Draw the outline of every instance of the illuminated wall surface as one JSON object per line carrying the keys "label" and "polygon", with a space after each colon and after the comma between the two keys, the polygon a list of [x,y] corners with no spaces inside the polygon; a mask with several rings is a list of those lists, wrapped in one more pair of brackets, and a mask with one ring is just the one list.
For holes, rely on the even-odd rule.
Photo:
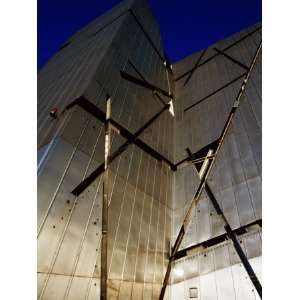
{"label": "illuminated wall surface", "polygon": [[[175,118],[166,110],[139,138],[174,163],[187,156],[186,147],[194,153],[219,137],[242,81],[245,69],[222,55],[218,55],[201,66],[193,68],[217,53],[213,48],[223,49],[258,28],[260,24],[232,36],[212,46],[202,55],[202,50],[173,65],[173,74],[165,67],[161,58],[164,54],[158,26],[151,13],[146,1],[125,1],[72,36],[38,74],[38,294],[37,299],[100,299],[100,261],[102,176],[98,178],[77,198],[70,192],[104,161],[104,128],[101,122],[78,106],[61,113],[67,105],[82,95],[104,111],[106,93],[112,96],[112,117],[131,132],[136,131],[163,107],[154,97],[152,91],[121,78],[120,69],[138,78],[139,76],[128,62],[128,58],[151,83],[174,94]],[[191,166],[173,172],[166,163],[157,160],[135,145],[131,145],[110,166],[109,222],[108,239],[108,299],[158,299],[168,260],[170,249],[174,243],[185,213],[199,183],[197,175]],[[261,55],[255,66],[240,106],[210,177],[209,183],[233,230],[261,219]],[[260,299],[229,240],[214,246],[190,252],[174,263],[165,299],[190,299],[194,292],[198,299]],[[221,235],[225,232],[222,221],[215,212],[204,192],[180,249],[183,249]],[[238,238],[257,275],[261,280],[261,227],[253,226]],[[248,67],[261,38],[261,30],[257,30],[225,52]],[[126,139],[113,133],[112,151],[116,150]],[[56,121],[49,117],[49,111],[56,106],[61,114]],[[233,83],[210,97],[205,97],[228,83]],[[160,53],[156,52],[147,35],[151,38]],[[194,68],[193,74],[181,75]],[[161,96],[166,103],[169,97]],[[129,11],[131,7],[137,20]],[[140,28],[139,21],[146,33]],[[195,102],[199,103],[189,109]]]}

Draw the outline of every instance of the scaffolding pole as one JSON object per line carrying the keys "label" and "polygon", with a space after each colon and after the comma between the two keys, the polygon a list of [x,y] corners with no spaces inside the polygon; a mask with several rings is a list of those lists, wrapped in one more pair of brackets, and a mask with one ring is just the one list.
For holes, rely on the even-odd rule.
{"label": "scaffolding pole", "polygon": [[104,158],[104,167],[103,186],[102,209],[102,228],[101,251],[101,279],[100,296],[100,300],[107,300],[107,243],[108,221],[108,204],[109,182],[109,171],[108,167],[110,158],[111,136],[110,120],[111,112],[111,98],[107,95],[106,102],[106,110],[105,133],[105,140],[104,147],[105,145]]}
{"label": "scaffolding pole", "polygon": [[187,212],[171,253],[171,254],[164,279],[163,284],[159,298],[159,300],[163,300],[166,288],[168,283],[174,256],[179,248],[184,236],[188,226],[189,226],[191,214],[193,210],[197,205],[199,201],[201,193],[205,187],[206,182],[210,173],[215,162],[220,149],[228,132],[229,128],[231,124],[236,111],[239,106],[241,98],[244,94],[245,88],[253,69],[261,49],[262,44],[261,41],[257,48],[249,69],[246,75],[235,100],[233,104],[232,108],[226,121],[221,134],[218,140],[218,143],[215,151],[208,151],[206,157],[210,156],[214,154],[213,159],[204,161],[202,166],[206,165],[208,167],[204,170],[200,171],[203,175],[200,179],[200,183],[198,188],[194,196]]}

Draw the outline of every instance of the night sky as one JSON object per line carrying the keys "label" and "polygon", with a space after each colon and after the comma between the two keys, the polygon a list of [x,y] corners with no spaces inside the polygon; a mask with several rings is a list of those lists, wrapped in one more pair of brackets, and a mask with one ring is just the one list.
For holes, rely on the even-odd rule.
{"label": "night sky", "polygon": [[[163,40],[164,49],[171,62],[177,61],[216,42],[261,20],[262,15],[261,8],[261,0],[214,0],[147,0],[150,4],[152,11],[159,24]],[[120,2],[120,0],[86,0],[82,1],[60,0],[38,0],[38,59],[37,66],[39,70],[47,61],[70,36],[98,16],[102,14]]]}

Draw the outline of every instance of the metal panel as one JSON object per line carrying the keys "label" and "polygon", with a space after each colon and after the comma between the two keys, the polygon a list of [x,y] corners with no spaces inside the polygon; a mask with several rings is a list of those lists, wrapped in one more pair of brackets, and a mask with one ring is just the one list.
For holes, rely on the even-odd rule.
{"label": "metal panel", "polygon": [[244,225],[254,220],[254,214],[252,205],[251,200],[249,196],[249,192],[246,183],[242,183],[234,186],[234,191],[236,198],[240,221],[241,225]]}
{"label": "metal panel", "polygon": [[201,299],[199,287],[199,280],[198,276],[193,278],[185,280],[184,285],[184,298],[182,299],[190,299],[190,288],[197,288],[198,296],[197,298],[193,298],[194,300],[197,299]]}
{"label": "metal panel", "polygon": [[42,289],[43,288],[43,284],[46,278],[46,274],[42,273],[38,273],[37,276],[37,297],[39,297]]}
{"label": "metal panel", "polygon": [[118,299],[126,300],[131,298],[132,288],[132,283],[130,282],[122,281],[122,282],[119,289]]}
{"label": "metal panel", "polygon": [[[69,192],[103,162],[104,146],[103,130],[101,123],[78,107],[68,116],[62,116],[59,122],[48,117],[49,109],[57,105],[61,113],[67,103],[82,95],[103,110],[106,92],[112,97],[112,117],[133,133],[161,108],[161,104],[153,97],[152,93],[121,78],[120,69],[134,76],[138,76],[127,62],[129,58],[148,81],[165,90],[176,90],[175,119],[166,111],[146,130],[141,139],[170,160],[175,162],[186,157],[186,146],[194,152],[205,146],[219,135],[241,81],[237,81],[223,90],[214,91],[245,71],[221,54],[196,69],[185,85],[186,77],[174,82],[173,76],[163,64],[162,57],[163,50],[158,26],[153,18],[145,1],[129,0],[122,3],[102,17],[98,18],[70,38],[62,48],[39,73],[38,104],[38,142],[41,147],[39,151],[44,159],[39,169],[38,180],[38,294],[44,299],[99,299],[100,289],[101,198],[102,181],[99,177],[80,197],[76,198]],[[158,299],[172,241],[177,234],[185,212],[198,185],[198,176],[190,166],[173,173],[164,163],[158,162],[132,144],[123,154],[110,165],[109,199],[108,260],[109,271],[108,290],[109,299]],[[210,183],[221,206],[232,227],[236,228],[261,217],[261,66],[256,66],[246,91],[246,97],[234,122],[212,174]],[[247,284],[240,282],[239,274],[236,270],[233,285],[228,267],[238,261],[229,245],[203,253],[179,263],[184,275],[172,272],[173,286],[165,299],[183,299],[187,297],[189,284],[198,285],[201,298],[239,299],[248,293]],[[185,247],[209,239],[224,232],[223,224],[203,194],[181,247]],[[258,32],[234,47],[227,53],[247,64],[261,36]],[[257,234],[244,237],[243,243],[248,256],[255,257],[261,254],[261,237]],[[250,28],[210,47],[203,56],[203,61],[216,54],[212,47],[223,49],[254,29]],[[194,67],[201,51],[175,64],[173,70],[176,76]],[[185,108],[210,93],[214,94],[185,113]],[[125,139],[113,134],[112,150],[116,149]],[[232,286],[238,287],[237,295],[233,296]],[[56,128],[60,123],[63,128],[55,135]],[[133,9],[135,16],[126,10]]]}
{"label": "metal panel", "polygon": [[143,284],[141,283],[135,283],[133,284],[132,295],[132,299],[142,300],[143,298]]}
{"label": "metal panel", "polygon": [[[211,177],[210,183],[222,208],[232,227],[236,228],[255,220],[261,217],[261,208],[260,183],[259,177],[261,170],[261,102],[257,99],[262,96],[256,91],[259,87],[260,61],[258,61],[247,88],[246,96],[241,105],[241,110],[237,113],[213,171]],[[179,160],[186,156],[184,148],[191,145],[192,151],[197,151],[218,136],[219,132],[233,102],[242,79],[220,91],[186,112],[181,111],[192,104],[195,99],[200,99],[240,74],[245,71],[224,56],[220,55],[195,70],[187,85],[183,84],[185,79],[176,80],[177,101],[176,107],[179,112],[176,116],[176,152],[175,157]],[[193,218],[183,242],[184,246],[197,243],[224,232],[222,222],[202,197],[198,205],[198,215]],[[255,33],[239,44],[237,44],[227,52],[238,60],[243,56],[242,62],[246,64],[250,61],[255,51],[258,35]],[[210,47],[204,57],[212,57],[214,53],[213,47],[223,49],[254,30],[258,25],[232,36]],[[183,182],[179,171],[175,173],[175,189],[178,194],[183,190],[191,191],[192,176],[185,171],[186,175]],[[174,65],[174,71],[176,76],[189,69],[199,56],[200,51]],[[174,197],[174,203],[175,211],[173,224],[175,233],[180,221],[180,212],[186,208],[187,195],[183,203],[182,197]],[[195,230],[195,221],[197,225]],[[255,97],[254,101],[250,100]]]}
{"label": "metal panel", "polygon": [[230,260],[228,250],[228,246],[226,245],[222,245],[224,246],[220,246],[215,249],[214,250],[214,257],[215,269],[217,269],[217,270],[225,268],[230,265]]}
{"label": "metal panel", "polygon": [[262,252],[261,239],[259,232],[258,232],[254,234],[250,234],[243,238],[243,241],[245,245],[246,253],[248,258],[252,258],[261,256]]}
{"label": "metal panel", "polygon": [[90,284],[87,290],[86,297],[88,300],[92,300],[99,299],[100,297],[100,280],[95,278],[90,281]]}
{"label": "metal panel", "polygon": [[213,272],[215,268],[214,263],[214,253],[211,251],[203,254],[199,255],[200,265],[200,274],[201,276]]}
{"label": "metal panel", "polygon": [[86,290],[88,285],[88,278],[84,278],[76,277],[75,279],[74,277],[73,283],[71,288],[67,299],[72,299],[77,300],[84,299],[85,297]]}
{"label": "metal panel", "polygon": [[149,283],[144,282],[143,295],[143,299],[147,300],[151,300],[152,298],[152,282],[151,284]]}
{"label": "metal panel", "polygon": [[173,284],[172,286],[171,295],[171,299],[174,300],[180,300],[184,299],[184,291],[185,293],[184,286],[184,282],[180,282],[180,283]]}
{"label": "metal panel", "polygon": [[225,268],[215,272],[215,278],[217,286],[217,289],[218,299],[226,300],[241,299],[245,299],[243,298],[237,298],[235,292],[233,281],[233,276],[232,272],[230,268]]}
{"label": "metal panel", "polygon": [[218,298],[217,288],[216,283],[216,278],[214,273],[208,273],[210,274],[202,275],[200,278],[200,289],[201,299],[206,299],[217,300]]}
{"label": "metal panel", "polygon": [[231,267],[233,276],[235,292],[236,292],[236,298],[239,299],[252,300],[256,299],[255,297],[254,290],[250,281],[251,280],[247,280],[247,273],[246,273],[241,265],[235,265]]}
{"label": "metal panel", "polygon": [[208,198],[205,197],[205,198],[198,203],[197,210],[197,219],[202,221],[200,222],[202,223],[198,222],[197,227],[198,237],[197,241],[200,242],[209,239],[211,235],[211,230],[209,218],[210,211],[209,210],[209,203]]}
{"label": "metal panel", "polygon": [[51,197],[55,196],[55,190],[63,176],[64,171],[65,171],[73,149],[73,146],[59,139],[55,141],[55,146],[52,147],[52,151],[48,154],[47,159],[44,164],[38,177],[38,182],[37,196],[39,200],[37,205],[38,215],[38,228],[41,224],[42,220],[51,201]]}
{"label": "metal panel", "polygon": [[60,275],[51,275],[49,281],[49,283],[46,288],[44,294],[44,299],[63,299],[63,298],[67,284],[68,277]]}

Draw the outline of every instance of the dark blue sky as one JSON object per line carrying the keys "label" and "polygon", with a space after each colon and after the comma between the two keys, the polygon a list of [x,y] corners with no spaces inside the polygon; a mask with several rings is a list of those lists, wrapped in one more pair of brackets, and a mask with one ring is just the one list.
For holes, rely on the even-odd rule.
{"label": "dark blue sky", "polygon": [[[171,62],[178,61],[186,56],[207,46],[261,20],[262,15],[261,10],[261,0],[172,0],[148,0],[152,9],[154,15],[159,23],[163,40],[165,51]],[[69,36],[98,16],[104,13],[115,5],[121,0],[86,0],[82,1],[66,0],[38,0],[38,68],[39,70],[57,50]]]}

